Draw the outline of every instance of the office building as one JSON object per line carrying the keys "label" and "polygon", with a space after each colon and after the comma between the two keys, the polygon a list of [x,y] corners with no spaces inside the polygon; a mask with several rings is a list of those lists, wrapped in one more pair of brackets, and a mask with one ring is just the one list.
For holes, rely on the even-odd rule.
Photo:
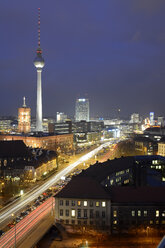
{"label": "office building", "polygon": [[75,228],[82,228],[88,230],[92,229],[96,230],[103,229],[112,233],[128,232],[136,234],[139,229],[154,228],[159,231],[165,229],[165,199],[162,197],[165,193],[165,179],[164,175],[165,163],[165,158],[160,156],[136,156],[134,157],[128,157],[111,160],[108,160],[103,163],[97,163],[90,166],[87,170],[83,170],[79,175],[73,177],[71,181],[55,196],[55,216],[56,222],[59,222],[65,225],[69,225]]}
{"label": "office building", "polygon": [[153,126],[155,125],[154,114],[154,112],[150,112],[150,125]]}
{"label": "office building", "polygon": [[80,98],[82,99],[78,99],[76,100],[75,113],[75,120],[78,121],[89,121],[89,101],[88,99],[84,99]]}
{"label": "office building", "polygon": [[140,121],[139,114],[137,113],[133,113],[131,116],[130,124],[131,123],[139,123]]}
{"label": "office building", "polygon": [[67,114],[66,116],[63,112],[57,112],[56,117],[56,122],[58,123],[65,122],[67,118]]}

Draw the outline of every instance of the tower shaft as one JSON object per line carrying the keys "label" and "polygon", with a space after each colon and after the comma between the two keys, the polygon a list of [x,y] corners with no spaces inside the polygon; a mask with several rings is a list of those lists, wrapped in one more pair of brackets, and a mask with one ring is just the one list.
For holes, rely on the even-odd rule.
{"label": "tower shaft", "polygon": [[36,116],[36,131],[41,132],[43,131],[42,122],[42,86],[41,77],[42,69],[37,69],[37,101]]}

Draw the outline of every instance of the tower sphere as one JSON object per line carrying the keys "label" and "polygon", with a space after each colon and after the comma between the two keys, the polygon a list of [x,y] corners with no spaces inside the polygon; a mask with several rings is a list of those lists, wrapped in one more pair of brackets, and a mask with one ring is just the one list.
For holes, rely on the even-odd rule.
{"label": "tower sphere", "polygon": [[33,64],[34,62],[34,66],[39,69],[44,67],[45,63],[43,58],[42,55],[42,50],[41,49],[37,49],[37,54],[36,59],[35,57]]}

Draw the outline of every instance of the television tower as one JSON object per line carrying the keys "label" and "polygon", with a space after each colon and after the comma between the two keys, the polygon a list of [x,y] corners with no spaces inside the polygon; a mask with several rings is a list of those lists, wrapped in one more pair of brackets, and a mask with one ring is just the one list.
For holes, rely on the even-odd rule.
{"label": "television tower", "polygon": [[36,115],[36,130],[37,132],[41,132],[43,131],[42,122],[42,85],[41,78],[42,68],[43,68],[45,64],[44,60],[42,56],[42,49],[40,47],[40,8],[38,8],[38,42],[37,55],[35,59],[34,60],[34,65],[37,69],[37,98]]}

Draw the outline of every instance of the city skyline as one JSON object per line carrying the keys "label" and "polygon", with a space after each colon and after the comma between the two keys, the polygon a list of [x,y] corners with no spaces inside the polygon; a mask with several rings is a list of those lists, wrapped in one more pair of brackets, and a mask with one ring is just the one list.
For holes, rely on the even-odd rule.
{"label": "city skyline", "polygon": [[1,21],[2,39],[0,43],[2,49],[0,69],[1,80],[0,103],[0,115],[17,115],[17,108],[21,105],[22,97],[25,95],[27,99],[27,104],[32,110],[32,115],[35,116],[36,104],[36,79],[35,70],[32,64],[37,41],[36,28],[37,28],[36,13],[37,8],[40,7],[42,15],[42,25],[41,29],[42,41],[42,46],[47,63],[47,67],[43,76],[43,116],[55,116],[57,111],[61,111],[74,116],[74,105],[76,98],[82,96],[90,100],[90,108],[91,116],[115,116],[119,107],[121,110],[121,116],[129,116],[135,112],[145,115],[152,111],[158,116],[165,115],[163,95],[165,88],[164,84],[165,78],[164,72],[165,60],[165,39],[164,16],[165,4],[161,1],[134,1],[134,3],[128,0],[125,1],[125,5],[120,1],[104,1],[104,4],[99,1],[85,1],[77,3],[74,1],[52,2],[50,6],[42,1],[23,3],[19,0],[9,4],[8,0],[1,5]]}

